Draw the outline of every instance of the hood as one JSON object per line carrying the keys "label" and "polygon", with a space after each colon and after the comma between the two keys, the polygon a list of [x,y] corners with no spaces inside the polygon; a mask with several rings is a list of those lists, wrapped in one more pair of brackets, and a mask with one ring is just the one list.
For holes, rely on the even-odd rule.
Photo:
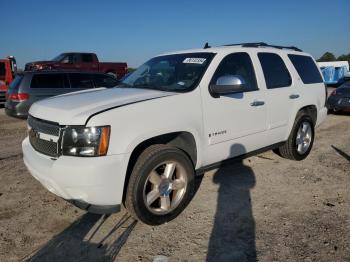
{"label": "hood", "polygon": [[178,94],[176,93],[153,90],[130,88],[112,88],[108,89],[104,88],[99,88],[97,89],[79,91],[42,100],[33,104],[30,109],[29,114],[33,116],[41,119],[59,123],[61,125],[84,125],[90,116],[97,113],[111,108],[123,106],[143,101]]}

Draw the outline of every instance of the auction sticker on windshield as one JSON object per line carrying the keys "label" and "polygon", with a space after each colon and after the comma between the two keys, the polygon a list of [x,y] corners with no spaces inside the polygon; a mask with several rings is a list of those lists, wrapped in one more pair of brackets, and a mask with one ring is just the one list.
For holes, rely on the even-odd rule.
{"label": "auction sticker on windshield", "polygon": [[183,63],[198,64],[203,64],[206,60],[206,58],[186,58],[183,62]]}

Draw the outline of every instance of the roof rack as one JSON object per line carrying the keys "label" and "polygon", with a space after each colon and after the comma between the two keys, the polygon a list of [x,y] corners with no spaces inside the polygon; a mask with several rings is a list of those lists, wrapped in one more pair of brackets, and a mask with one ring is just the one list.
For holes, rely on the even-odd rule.
{"label": "roof rack", "polygon": [[223,46],[234,46],[251,47],[271,47],[279,49],[288,49],[296,51],[302,52],[302,50],[294,46],[286,46],[270,45],[266,43],[262,42],[256,42],[252,43],[248,43],[232,44],[228,44]]}

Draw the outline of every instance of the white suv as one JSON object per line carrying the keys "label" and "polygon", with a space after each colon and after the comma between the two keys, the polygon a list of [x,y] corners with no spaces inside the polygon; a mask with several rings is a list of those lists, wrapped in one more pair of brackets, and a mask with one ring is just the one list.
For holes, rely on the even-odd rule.
{"label": "white suv", "polygon": [[263,43],[252,43],[175,52],[155,57],[141,66],[115,88],[109,89],[102,88],[63,95],[38,102],[31,107],[28,122],[29,135],[23,142],[24,161],[31,174],[53,193],[90,212],[101,213],[118,212],[122,203],[134,217],[149,225],[161,224],[177,217],[190,201],[194,190],[194,177],[218,166],[227,160],[233,160],[264,150],[272,149],[282,157],[295,160],[302,160],[308,155],[313,145],[315,128],[325,119],[327,112],[325,107],[326,93],[321,74],[311,56],[294,47],[271,46]]}

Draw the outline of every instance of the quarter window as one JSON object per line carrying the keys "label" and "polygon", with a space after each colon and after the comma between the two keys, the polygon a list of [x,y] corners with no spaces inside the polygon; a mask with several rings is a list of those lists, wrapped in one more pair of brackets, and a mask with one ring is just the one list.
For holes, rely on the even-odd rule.
{"label": "quarter window", "polygon": [[288,56],[299,75],[304,84],[322,83],[324,81],[323,80],[317,67],[315,63],[311,57],[309,56],[297,55],[289,54]]}
{"label": "quarter window", "polygon": [[281,57],[279,55],[272,53],[259,53],[258,56],[259,59],[261,64],[265,79],[267,88],[270,89],[276,88],[287,87],[291,85],[291,77],[287,68]]}
{"label": "quarter window", "polygon": [[253,91],[258,90],[256,78],[253,66],[250,57],[247,53],[242,52],[240,53],[234,53],[227,56],[222,60],[215,73],[212,79],[211,84],[215,84],[218,78],[222,76],[230,75],[234,75],[239,76],[245,81],[245,88],[244,86],[245,91]]}

